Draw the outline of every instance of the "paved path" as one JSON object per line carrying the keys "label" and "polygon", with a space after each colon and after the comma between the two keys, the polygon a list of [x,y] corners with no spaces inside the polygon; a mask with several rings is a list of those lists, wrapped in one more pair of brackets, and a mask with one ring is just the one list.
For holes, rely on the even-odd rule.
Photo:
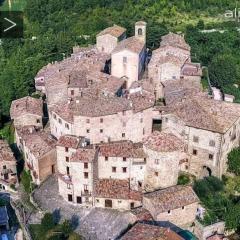
{"label": "paved path", "polygon": [[109,209],[91,208],[89,209],[82,207],[70,204],[64,200],[61,196],[58,195],[58,190],[57,181],[55,177],[50,177],[34,193],[34,199],[43,210],[58,213],[60,212],[60,216],[61,220],[65,219],[69,219],[73,221],[76,226],[76,232],[82,235],[88,240],[110,240],[114,239],[131,224],[135,222],[135,217],[131,213],[127,212],[121,212],[114,210]]}

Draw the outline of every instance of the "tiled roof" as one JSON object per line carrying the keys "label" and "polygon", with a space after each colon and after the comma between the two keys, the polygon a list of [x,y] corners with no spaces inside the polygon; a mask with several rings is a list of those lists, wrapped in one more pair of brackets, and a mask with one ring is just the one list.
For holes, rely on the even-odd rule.
{"label": "tiled roof", "polygon": [[184,143],[178,138],[174,135],[170,133],[161,132],[155,131],[149,136],[143,140],[145,146],[155,151],[164,152],[183,151],[184,151]]}
{"label": "tiled roof", "polygon": [[73,123],[73,113],[72,109],[68,103],[66,103],[64,104],[56,105],[49,107],[49,110],[50,112],[54,112],[63,119],[67,122],[69,123]]}
{"label": "tiled roof", "polygon": [[3,161],[16,161],[16,158],[15,160],[14,155],[11,149],[6,141],[0,139],[0,162]]}
{"label": "tiled roof", "polygon": [[109,27],[107,28],[102,31],[98,34],[97,35],[97,36],[101,36],[104,35],[109,34],[117,38],[119,37],[126,32],[126,29],[117,25],[113,25],[115,26]]}
{"label": "tiled roof", "polygon": [[136,217],[137,221],[149,221],[147,222],[153,221],[153,218],[150,212],[144,208],[143,207],[139,207],[137,208],[131,209],[131,213]]}
{"label": "tiled roof", "polygon": [[223,237],[225,236],[221,234],[220,234],[215,234],[207,238],[207,240],[219,240],[228,239]]}
{"label": "tiled roof", "polygon": [[73,162],[92,162],[94,160],[96,153],[96,149],[92,148],[78,148],[76,152],[72,155],[71,160]]}
{"label": "tiled roof", "polygon": [[84,141],[84,137],[78,137],[71,135],[65,135],[60,137],[57,143],[58,146],[71,148],[76,149],[79,147],[80,141],[81,143],[83,139]]}
{"label": "tiled roof", "polygon": [[157,214],[171,210],[173,210],[185,206],[189,205],[193,203],[197,203],[199,200],[197,196],[193,190],[191,186],[182,186],[179,185],[167,188],[153,192],[145,194],[144,197],[150,200]]}
{"label": "tiled roof", "polygon": [[39,158],[43,156],[50,151],[55,148],[57,142],[53,136],[48,132],[44,130],[30,132],[25,130],[25,131],[18,130],[18,135],[24,140],[25,144],[25,145],[33,155],[37,158]]}
{"label": "tiled roof", "polygon": [[190,51],[190,47],[186,42],[183,37],[177,34],[173,33],[170,32],[170,33],[164,36],[162,36],[161,46],[164,46],[169,45],[175,47],[177,47]]}
{"label": "tiled roof", "polygon": [[126,111],[131,109],[130,101],[124,98],[114,97],[110,96],[106,97],[102,95],[103,96],[85,96],[77,98],[76,101],[72,102],[71,106],[74,112],[74,115],[78,115],[85,116],[94,117],[117,114],[115,113]]}
{"label": "tiled roof", "polygon": [[147,156],[146,155],[143,150],[142,144],[140,143],[133,143],[130,141],[121,141],[117,142],[107,143],[99,145],[99,152],[100,156],[111,157],[117,157],[136,158],[144,158]]}
{"label": "tiled roof", "polygon": [[165,228],[157,226],[144,223],[138,223],[132,227],[121,239],[122,240],[182,240],[184,239],[168,228]]}
{"label": "tiled roof", "polygon": [[87,76],[86,78],[87,72],[86,70],[79,71],[81,70],[76,70],[78,71],[73,71],[69,76],[69,82],[68,87],[72,87],[77,88],[75,87],[82,88],[86,88],[88,87],[87,80]]}
{"label": "tiled roof", "polygon": [[207,130],[215,132],[224,133],[232,126],[233,126],[240,116],[240,106],[239,104],[221,101],[214,100],[201,95],[193,96],[190,95],[180,101],[175,103],[174,105],[170,107],[169,112],[170,112],[180,118],[188,126]]}
{"label": "tiled roof", "polygon": [[136,191],[130,189],[130,184],[128,180],[110,179],[98,179],[95,186],[95,197],[106,198],[119,199],[132,200],[141,201],[142,199],[142,195],[140,192]]}
{"label": "tiled roof", "polygon": [[11,105],[10,114],[12,119],[18,118],[19,117],[25,114],[32,114],[40,116],[44,115],[43,114],[43,103],[41,99],[38,99],[28,96],[14,101],[13,101]]}
{"label": "tiled roof", "polygon": [[133,52],[138,54],[144,49],[145,45],[145,43],[137,38],[138,37],[132,36],[134,37],[130,37],[120,42],[119,43],[113,51],[112,54],[116,53],[120,51],[122,51],[126,49]]}

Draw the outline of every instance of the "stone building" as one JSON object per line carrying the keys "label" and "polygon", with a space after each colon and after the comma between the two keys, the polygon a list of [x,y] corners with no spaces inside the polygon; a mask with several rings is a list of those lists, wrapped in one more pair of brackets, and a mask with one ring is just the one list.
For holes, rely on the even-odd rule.
{"label": "stone building", "polygon": [[2,187],[7,188],[11,185],[9,184],[16,184],[17,182],[17,177],[16,160],[13,153],[8,144],[8,143],[3,140],[0,140],[0,185],[1,183]]}
{"label": "stone building", "polygon": [[63,105],[50,108],[50,119],[51,133],[58,138],[63,135],[68,134],[79,136],[85,136],[92,144],[104,142],[124,140],[130,140],[134,142],[139,142],[146,136],[152,132],[152,108],[154,104],[154,95],[151,93],[143,89],[134,93],[125,95],[121,97],[113,96],[110,94],[104,95],[104,92],[98,91],[98,95],[96,97],[96,89],[90,88],[91,92],[84,92],[81,97],[77,97]]}
{"label": "stone building", "polygon": [[93,146],[86,147],[87,143],[85,139],[76,137],[69,135],[67,135],[60,138],[57,144],[57,155],[58,175],[59,193],[66,201],[83,205],[88,206],[93,204],[92,198],[93,186],[93,170],[94,165],[93,164],[96,160],[96,156],[97,152]]}
{"label": "stone building", "polygon": [[138,81],[141,77],[145,68],[146,50],[146,22],[138,22],[135,26],[135,36],[126,39],[120,42],[112,52],[111,57],[111,75],[119,78],[126,77],[127,79],[127,87],[131,86],[134,81]]}
{"label": "stone building", "polygon": [[170,222],[178,226],[184,226],[189,225],[193,223],[196,217],[197,210],[199,202],[199,200],[197,196],[191,187],[192,186],[182,186],[178,185],[153,192],[145,194],[143,197],[143,207],[147,209],[153,216],[154,220],[162,222]]}
{"label": "stone building", "polygon": [[133,143],[130,141],[118,141],[120,142],[115,142],[103,144],[99,144],[98,167],[98,179],[119,179],[123,180],[130,179],[130,185],[131,189],[137,190],[141,191],[143,188],[143,184],[146,164],[147,160],[147,154],[143,151],[143,147],[141,143]]}
{"label": "stone building", "polygon": [[220,177],[227,171],[227,155],[233,148],[239,146],[240,132],[240,126],[239,122],[240,112],[240,107],[238,104],[213,100],[202,94],[197,94],[193,96],[188,94],[181,100],[168,107],[168,111],[164,112],[162,118],[162,129],[171,131],[174,134],[182,139],[187,145],[186,151],[190,155],[189,162],[189,169],[185,169],[196,176],[201,177],[212,175]]}
{"label": "stone building", "polygon": [[162,83],[166,81],[174,81],[182,79],[188,79],[193,80],[200,83],[201,78],[202,74],[202,70],[200,64],[191,63],[190,46],[185,42],[184,37],[174,33],[170,33],[164,36],[163,36],[160,44],[160,48],[153,51],[151,60],[148,66],[148,76],[150,80],[154,84],[155,88],[156,96],[157,99],[163,97],[163,88]]}
{"label": "stone building", "polygon": [[142,196],[141,192],[134,190],[131,189],[130,185],[130,181],[128,180],[113,179],[109,178],[110,179],[101,179],[97,180],[95,185],[94,188],[94,205],[97,207],[110,208],[122,210],[128,210],[142,205]]}
{"label": "stone building", "polygon": [[38,127],[42,127],[43,109],[43,101],[40,99],[36,99],[29,96],[13,101],[11,105],[10,112],[11,119],[14,120],[14,126],[17,127],[22,127],[31,125],[34,126]]}
{"label": "stone building", "polygon": [[98,51],[103,52],[110,54],[118,44],[118,43],[126,38],[126,29],[122,27],[115,25],[114,26],[106,28],[97,35],[97,44],[96,44]]}
{"label": "stone building", "polygon": [[171,230],[172,229],[160,227],[152,224],[144,223],[137,223],[119,239],[124,240],[151,240],[149,239],[155,240],[153,239],[160,240],[183,240],[183,238],[176,233]]}
{"label": "stone building", "polygon": [[143,141],[144,145],[144,152],[148,155],[145,174],[144,185],[144,189],[147,191],[152,191],[156,190],[160,188],[164,188],[172,186],[177,184],[179,168],[180,161],[186,158],[186,154],[184,152],[184,142],[180,139],[174,135],[170,133],[159,132],[155,131],[153,134],[148,137]]}
{"label": "stone building", "polygon": [[56,145],[56,141],[54,137],[50,135],[50,133],[45,130],[36,131],[36,130],[24,128],[22,129],[16,129],[16,135],[17,141],[19,148],[23,153],[25,162],[25,167],[30,171],[34,183],[39,185],[43,181],[50,175],[56,173],[56,151],[55,147]]}

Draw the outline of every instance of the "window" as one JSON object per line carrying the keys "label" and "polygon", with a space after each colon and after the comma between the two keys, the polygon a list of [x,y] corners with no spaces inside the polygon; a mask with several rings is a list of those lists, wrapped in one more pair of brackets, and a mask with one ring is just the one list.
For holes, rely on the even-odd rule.
{"label": "window", "polygon": [[70,184],[67,184],[67,188],[70,189],[71,189],[71,188]]}
{"label": "window", "polygon": [[172,211],[168,210],[168,214],[172,213],[170,212]]}
{"label": "window", "polygon": [[159,159],[155,159],[155,164],[159,165],[157,164],[159,164]]}
{"label": "window", "polygon": [[144,163],[146,163],[146,158],[144,158]]}
{"label": "window", "polygon": [[122,133],[122,137],[125,138],[125,133]]}
{"label": "window", "polygon": [[74,90],[71,90],[71,95],[74,95]]}
{"label": "window", "polygon": [[158,176],[158,172],[155,172],[155,176]]}
{"label": "window", "polygon": [[96,202],[99,203],[99,199],[96,199]]}
{"label": "window", "polygon": [[213,160],[214,155],[213,154],[209,154],[209,160]]}
{"label": "window", "polygon": [[58,119],[58,121],[61,125],[62,124],[62,120],[60,119]]}
{"label": "window", "polygon": [[143,127],[143,135],[145,135],[145,129]]}
{"label": "window", "polygon": [[86,119],[86,123],[90,123],[90,119]]}
{"label": "window", "polygon": [[112,172],[116,173],[114,172],[116,172],[116,167],[112,167]]}
{"label": "window", "polygon": [[126,157],[123,157],[123,161],[126,161]]}
{"label": "window", "polygon": [[69,129],[69,124],[66,123],[65,126],[65,128]]}
{"label": "window", "polygon": [[106,155],[105,157],[105,161],[108,161],[108,157]]}
{"label": "window", "polygon": [[130,204],[130,208],[133,209],[134,207],[134,202],[131,202]]}
{"label": "window", "polygon": [[182,210],[186,209],[184,208],[186,207],[182,206]]}
{"label": "window", "polygon": [[68,194],[68,201],[70,202],[74,201],[73,200],[72,194]]}
{"label": "window", "polygon": [[123,63],[127,63],[127,57],[123,57]]}
{"label": "window", "polygon": [[40,123],[40,119],[37,119],[36,122],[39,123]]}
{"label": "window", "polygon": [[122,168],[123,173],[126,173],[127,172],[127,168],[125,167]]}
{"label": "window", "polygon": [[87,179],[88,179],[88,172],[84,172],[84,178]]}
{"label": "window", "polygon": [[193,155],[197,155],[197,150],[195,149],[193,149]]}
{"label": "window", "polygon": [[215,141],[214,140],[210,140],[209,142],[209,146],[214,147],[215,147]]}
{"label": "window", "polygon": [[138,35],[141,35],[139,36],[143,35],[143,32],[141,28],[139,28],[138,31]]}
{"label": "window", "polygon": [[88,190],[88,185],[86,184],[84,184],[84,191],[87,192]]}
{"label": "window", "polygon": [[90,129],[87,129],[86,132],[89,133],[90,133]]}
{"label": "window", "polygon": [[103,118],[100,118],[100,123],[103,123]]}
{"label": "window", "polygon": [[199,137],[195,136],[193,136],[193,142],[198,143],[199,141]]}
{"label": "window", "polygon": [[100,129],[100,133],[103,133],[103,129]]}
{"label": "window", "polygon": [[84,169],[88,169],[88,163],[84,163]]}
{"label": "window", "polygon": [[5,166],[4,164],[3,169],[7,169],[6,164]]}
{"label": "window", "polygon": [[69,167],[66,167],[67,176],[68,175],[70,174],[70,170]]}
{"label": "window", "polygon": [[78,204],[81,204],[82,202],[82,198],[79,196],[77,196],[76,199]]}
{"label": "window", "polygon": [[65,147],[65,152],[68,152],[69,149],[67,148],[69,147]]}
{"label": "window", "polygon": [[121,203],[123,202],[120,200],[118,200],[119,205]]}
{"label": "window", "polygon": [[67,163],[68,161],[69,163],[69,157],[65,157]]}

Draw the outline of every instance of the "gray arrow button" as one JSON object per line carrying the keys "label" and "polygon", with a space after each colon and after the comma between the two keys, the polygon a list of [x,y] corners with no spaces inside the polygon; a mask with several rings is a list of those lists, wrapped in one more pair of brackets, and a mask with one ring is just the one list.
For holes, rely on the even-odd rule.
{"label": "gray arrow button", "polygon": [[5,17],[4,20],[5,20],[12,24],[11,26],[5,29],[4,28],[4,32],[6,32],[15,27],[17,24],[9,19]]}

